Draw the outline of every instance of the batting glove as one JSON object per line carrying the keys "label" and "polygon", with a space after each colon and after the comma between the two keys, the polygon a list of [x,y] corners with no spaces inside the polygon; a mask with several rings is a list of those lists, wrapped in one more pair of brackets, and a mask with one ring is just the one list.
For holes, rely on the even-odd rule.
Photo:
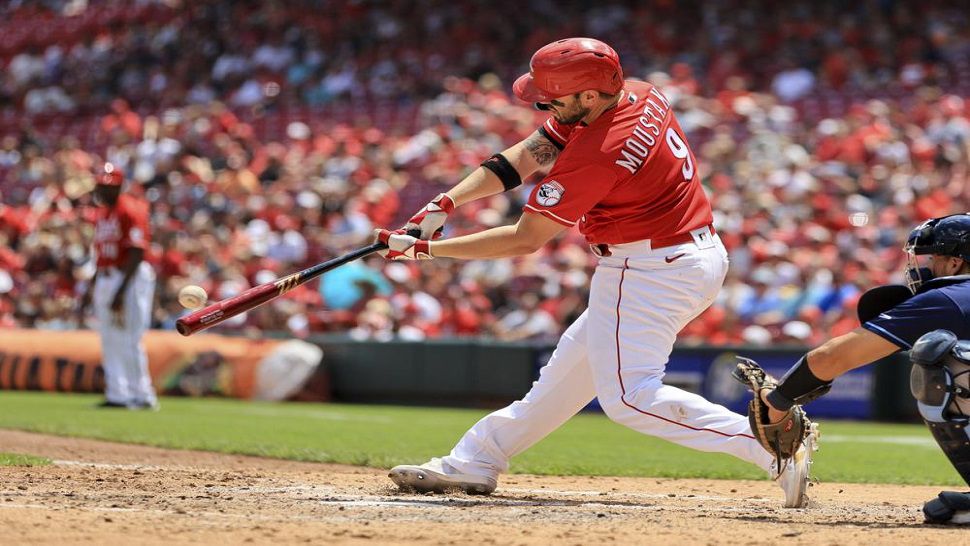
{"label": "batting glove", "polygon": [[390,260],[415,260],[432,259],[433,257],[430,251],[430,242],[426,240],[421,240],[410,235],[405,234],[402,230],[392,231],[384,229],[375,230],[376,241],[387,245],[388,249],[379,251],[379,254]]}
{"label": "batting glove", "polygon": [[448,216],[455,209],[455,202],[447,195],[442,193],[437,196],[416,214],[409,219],[403,229],[407,231],[420,229],[420,239],[427,240],[432,240],[440,238],[443,232],[443,226],[446,221]]}

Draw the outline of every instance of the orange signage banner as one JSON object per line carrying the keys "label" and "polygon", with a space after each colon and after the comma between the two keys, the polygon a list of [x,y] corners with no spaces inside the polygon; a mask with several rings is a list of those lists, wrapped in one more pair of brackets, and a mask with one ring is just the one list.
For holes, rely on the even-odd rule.
{"label": "orange signage banner", "polygon": [[[278,340],[257,340],[208,334],[184,337],[173,331],[153,331],[147,332],[143,339],[149,359],[150,372],[153,382],[160,394],[179,395],[222,395],[240,398],[251,398],[255,395],[260,363],[285,342]],[[94,330],[60,331],[15,329],[0,329],[0,389],[19,390],[39,390],[69,392],[102,392],[104,384],[99,335]]]}

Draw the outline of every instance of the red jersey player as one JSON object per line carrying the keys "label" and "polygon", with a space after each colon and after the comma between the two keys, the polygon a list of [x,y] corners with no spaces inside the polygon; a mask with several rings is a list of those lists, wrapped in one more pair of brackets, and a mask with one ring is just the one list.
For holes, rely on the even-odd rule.
{"label": "red jersey player", "polygon": [[157,409],[157,401],[148,370],[148,359],[141,339],[150,324],[155,285],[155,274],[151,266],[143,259],[149,243],[148,204],[129,195],[120,194],[124,175],[111,164],[106,164],[96,187],[96,197],[102,205],[98,212],[93,243],[96,260],[96,273],[82,299],[80,309],[82,313],[91,303],[92,299],[102,343],[102,362],[106,383],[105,400],[100,406],[137,409]]}
{"label": "red jersey player", "polygon": [[[377,239],[389,245],[387,259],[496,258],[532,253],[569,226],[577,225],[600,258],[591,285],[588,309],[567,329],[537,381],[523,399],[480,420],[460,440],[449,455],[418,466],[396,466],[389,475],[397,485],[424,491],[459,487],[469,492],[491,493],[511,457],[533,445],[597,397],[606,415],[627,427],[696,449],[729,453],[772,472],[773,458],[752,436],[748,419],[696,395],[663,383],[664,369],[679,330],[714,301],[728,269],[728,256],[712,225],[712,211],[697,174],[697,163],[664,93],[647,82],[624,81],[618,55],[608,45],[590,38],[571,38],[546,45],[533,55],[529,71],[514,83],[514,94],[553,115],[527,139],[492,157],[448,192],[438,196],[410,220],[405,229],[422,231],[418,239],[399,231],[378,230]],[[450,239],[433,241],[451,210],[468,202],[514,188],[540,168],[552,168],[533,190],[518,223]],[[812,435],[779,474],[773,472],[785,492],[785,506],[805,505],[811,449],[816,438]]]}

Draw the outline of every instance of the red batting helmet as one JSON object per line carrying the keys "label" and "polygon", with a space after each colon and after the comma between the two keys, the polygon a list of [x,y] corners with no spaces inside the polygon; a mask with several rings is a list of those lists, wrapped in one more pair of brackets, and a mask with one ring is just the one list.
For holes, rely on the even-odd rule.
{"label": "red batting helmet", "polygon": [[98,179],[98,184],[109,186],[122,186],[124,179],[122,172],[111,163],[105,163],[103,173]]}
{"label": "red batting helmet", "polygon": [[623,85],[623,74],[618,55],[610,46],[598,40],[590,38],[570,38],[557,41],[540,48],[532,57],[530,63],[530,72],[519,77],[513,85],[514,95],[527,102],[547,102],[555,98],[572,94],[591,89],[612,94],[618,93]]}

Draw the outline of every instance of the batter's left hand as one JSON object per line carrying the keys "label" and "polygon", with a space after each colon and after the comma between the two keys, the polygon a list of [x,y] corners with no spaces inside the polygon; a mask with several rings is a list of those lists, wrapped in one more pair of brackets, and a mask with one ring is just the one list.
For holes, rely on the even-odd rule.
{"label": "batter's left hand", "polygon": [[403,229],[421,239],[426,240],[435,240],[441,237],[443,233],[443,226],[449,215],[455,208],[453,198],[442,192],[417,213],[408,220]]}
{"label": "batter's left hand", "polygon": [[385,258],[391,260],[415,260],[432,259],[429,241],[416,238],[403,232],[403,230],[391,231],[384,229],[375,230],[375,242],[380,242],[388,245],[388,248],[378,252]]}

